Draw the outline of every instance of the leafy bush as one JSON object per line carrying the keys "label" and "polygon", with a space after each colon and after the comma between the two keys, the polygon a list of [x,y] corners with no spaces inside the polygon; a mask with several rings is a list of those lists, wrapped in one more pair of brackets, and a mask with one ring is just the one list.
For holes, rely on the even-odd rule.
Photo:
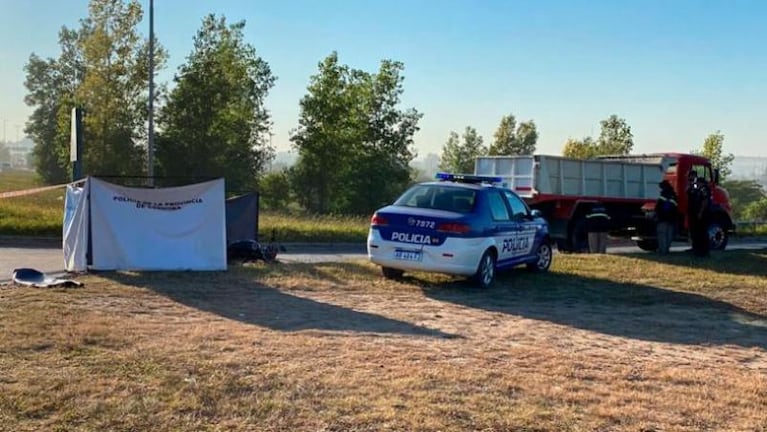
{"label": "leafy bush", "polygon": [[264,208],[271,210],[286,210],[290,201],[290,183],[287,170],[276,172],[272,172],[267,174],[262,177],[259,183],[260,202]]}

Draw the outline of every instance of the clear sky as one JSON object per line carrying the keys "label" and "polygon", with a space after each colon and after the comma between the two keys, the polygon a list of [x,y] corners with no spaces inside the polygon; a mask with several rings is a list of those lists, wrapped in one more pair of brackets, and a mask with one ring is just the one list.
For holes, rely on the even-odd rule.
{"label": "clear sky", "polygon": [[[614,113],[626,119],[635,136],[635,152],[686,151],[700,147],[706,135],[720,129],[725,136],[725,151],[741,156],[767,156],[767,0],[632,0],[628,1],[478,0],[249,0],[155,0],[155,33],[170,53],[168,65],[157,80],[169,82],[192,48],[192,38],[206,13],[224,14],[229,21],[246,20],[246,38],[270,65],[278,80],[267,101],[274,120],[274,143],[281,152],[290,149],[289,131],[297,126],[298,104],[319,61],[335,49],[343,63],[373,72],[382,58],[396,59],[405,63],[404,107],[414,107],[424,114],[415,142],[420,156],[440,151],[451,130],[461,131],[468,125],[475,126],[488,144],[501,116],[511,112],[520,120],[534,119],[539,129],[538,152],[558,155],[566,139],[599,134],[599,121]],[[8,140],[15,140],[18,125],[22,128],[31,110],[24,103],[23,68],[32,51],[44,57],[58,56],[57,32],[61,26],[78,27],[78,20],[87,15],[87,0],[0,0],[0,121]],[[148,13],[140,30],[148,35]],[[146,11],[150,0],[140,0]]]}

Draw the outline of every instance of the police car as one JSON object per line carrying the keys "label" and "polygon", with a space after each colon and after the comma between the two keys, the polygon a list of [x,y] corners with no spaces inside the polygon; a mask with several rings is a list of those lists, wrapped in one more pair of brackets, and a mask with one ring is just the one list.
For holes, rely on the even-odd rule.
{"label": "police car", "polygon": [[417,184],[406,191],[391,205],[382,208],[373,213],[367,243],[369,261],[381,266],[383,275],[388,278],[399,278],[407,271],[434,272],[470,276],[482,287],[490,286],[494,280],[496,271],[524,264],[533,271],[547,271],[552,263],[552,249],[547,223],[537,210],[532,210],[511,190],[496,186],[502,179],[494,177],[437,173],[437,181]]}

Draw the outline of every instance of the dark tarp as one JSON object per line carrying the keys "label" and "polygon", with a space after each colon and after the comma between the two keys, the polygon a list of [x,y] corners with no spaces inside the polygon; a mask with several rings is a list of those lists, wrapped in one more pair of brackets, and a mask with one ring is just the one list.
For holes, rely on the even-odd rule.
{"label": "dark tarp", "polygon": [[227,244],[237,241],[248,240],[254,240],[258,241],[258,213],[259,197],[257,193],[251,193],[226,199],[226,224]]}

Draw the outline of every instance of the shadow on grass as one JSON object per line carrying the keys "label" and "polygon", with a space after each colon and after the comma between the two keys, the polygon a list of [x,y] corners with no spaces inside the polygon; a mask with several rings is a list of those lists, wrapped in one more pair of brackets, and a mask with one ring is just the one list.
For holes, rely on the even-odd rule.
{"label": "shadow on grass", "polygon": [[[363,266],[353,262],[340,262],[324,261],[312,263],[300,262],[279,262],[265,263],[258,261],[256,262],[234,263],[229,266],[230,271],[241,271],[248,272],[250,276],[255,278],[274,277],[302,277],[322,280],[344,287],[354,283],[347,277],[352,274],[358,277],[368,278],[381,275],[380,268],[369,266]],[[308,286],[301,289],[308,291],[313,291],[312,287]]]}
{"label": "shadow on grass", "polygon": [[751,250],[712,251],[709,257],[698,257],[687,251],[673,252],[667,255],[660,255],[656,253],[635,253],[623,254],[623,256],[660,263],[708,270],[724,274],[747,276],[760,276],[767,277],[767,249],[755,249]]}
{"label": "shadow on grass", "polygon": [[482,291],[464,281],[451,282],[440,286],[425,285],[421,288],[427,297],[468,307],[550,322],[609,335],[648,341],[695,345],[699,344],[734,345],[767,349],[767,318],[727,303],[696,294],[673,291],[642,284],[617,282],[603,279],[584,277],[568,273],[551,272],[543,274],[532,274],[522,269],[515,269],[501,275],[493,288]]}
{"label": "shadow on grass", "polygon": [[[206,273],[154,273],[132,274],[110,272],[99,275],[122,284],[150,289],[176,302],[229,319],[281,331],[290,332],[309,330],[421,336],[440,338],[455,338],[455,335],[370,313],[357,311],[344,307],[294,295],[253,281],[252,274],[235,269],[228,272]],[[304,269],[313,267],[302,265]]]}

